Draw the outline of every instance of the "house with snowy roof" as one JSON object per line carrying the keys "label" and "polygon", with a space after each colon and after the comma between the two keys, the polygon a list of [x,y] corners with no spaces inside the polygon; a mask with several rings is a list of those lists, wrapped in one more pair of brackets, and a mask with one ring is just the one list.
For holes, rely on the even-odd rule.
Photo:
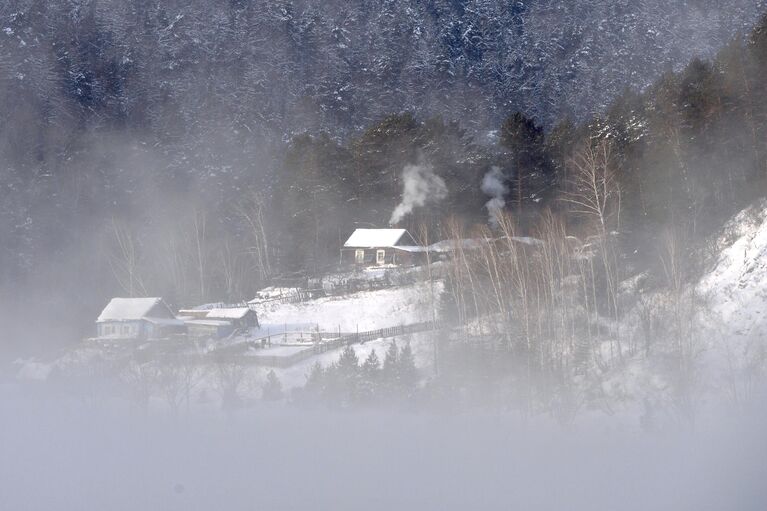
{"label": "house with snowy roof", "polygon": [[342,265],[362,267],[391,265],[405,266],[419,263],[425,251],[414,239],[406,229],[356,229],[346,241],[340,251],[340,261]]}
{"label": "house with snowy roof", "polygon": [[169,306],[160,297],[144,297],[142,298],[113,298],[102,311],[96,320],[98,337],[104,339],[159,339],[168,337],[173,334],[183,333],[185,327],[184,322],[176,318]]}

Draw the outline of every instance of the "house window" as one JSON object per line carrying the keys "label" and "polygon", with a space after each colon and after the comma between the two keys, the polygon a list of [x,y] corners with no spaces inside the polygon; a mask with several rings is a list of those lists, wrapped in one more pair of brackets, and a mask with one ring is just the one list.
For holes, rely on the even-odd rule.
{"label": "house window", "polygon": [[124,336],[128,336],[130,333],[130,326],[128,325],[123,325],[122,329],[122,333]]}
{"label": "house window", "polygon": [[363,264],[364,262],[365,255],[365,251],[358,248],[355,252],[355,260],[357,264]]}
{"label": "house window", "polygon": [[385,263],[385,250],[377,250],[376,253],[376,263],[380,265]]}

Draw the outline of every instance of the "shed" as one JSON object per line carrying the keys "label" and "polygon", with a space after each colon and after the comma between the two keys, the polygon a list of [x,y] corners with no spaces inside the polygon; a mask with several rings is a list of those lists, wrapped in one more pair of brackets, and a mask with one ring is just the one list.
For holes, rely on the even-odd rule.
{"label": "shed", "polygon": [[228,308],[218,308],[209,310],[205,318],[211,320],[221,320],[228,321],[236,328],[241,329],[258,327],[259,325],[256,312],[252,309],[248,307],[232,307]]}
{"label": "shed", "polygon": [[209,309],[182,309],[178,311],[180,317],[192,319],[205,319],[210,311]]}
{"label": "shed", "polygon": [[103,310],[96,320],[98,337],[109,339],[156,339],[165,338],[176,333],[182,333],[184,329],[184,322],[177,319],[166,303],[160,297],[144,297],[142,298],[113,298]]}
{"label": "shed", "polygon": [[346,241],[340,251],[340,261],[342,265],[357,266],[410,265],[419,262],[423,248],[418,245],[408,231],[404,229],[356,229]]}

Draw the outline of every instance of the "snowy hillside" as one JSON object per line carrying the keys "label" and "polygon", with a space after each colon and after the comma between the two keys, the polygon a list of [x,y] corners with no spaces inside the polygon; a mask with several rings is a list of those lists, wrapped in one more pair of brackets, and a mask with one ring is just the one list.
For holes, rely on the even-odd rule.
{"label": "snowy hillside", "polygon": [[640,354],[628,357],[624,365],[604,374],[599,384],[600,391],[610,402],[611,413],[625,412],[630,423],[640,417],[653,416],[653,420],[661,420],[654,415],[661,412],[668,419],[686,415],[710,414],[718,409],[752,403],[764,390],[767,365],[767,203],[763,202],[743,211],[733,218],[714,241],[715,250],[708,268],[696,283],[685,285],[677,296],[667,288],[651,292],[626,291],[639,294],[622,327],[640,337],[643,333],[642,321],[654,322],[652,338],[652,355]]}
{"label": "snowy hillside", "polygon": [[726,229],[726,238],[719,242],[726,245],[728,237],[732,241],[723,249],[716,265],[700,282],[699,290],[709,298],[711,310],[719,316],[722,333],[728,336],[767,338],[767,266],[767,204],[763,203],[742,212],[730,222]]}
{"label": "snowy hillside", "polygon": [[708,331],[706,336],[710,349],[705,358],[706,365],[716,380],[712,381],[712,385],[726,390],[729,399],[737,403],[754,398],[764,380],[765,370],[767,366],[767,203],[763,202],[742,212],[731,221],[721,242],[725,245],[715,266],[701,281],[697,289],[706,297],[708,314],[704,320]]}
{"label": "snowy hillside", "polygon": [[340,331],[349,333],[379,329],[431,320],[433,311],[437,311],[439,307],[439,297],[442,287],[440,283],[433,284],[433,296],[429,284],[422,283],[413,285],[372,291],[361,292],[341,297],[328,297],[296,304],[269,303],[256,305],[260,322],[264,325],[303,324],[318,326],[323,331]]}

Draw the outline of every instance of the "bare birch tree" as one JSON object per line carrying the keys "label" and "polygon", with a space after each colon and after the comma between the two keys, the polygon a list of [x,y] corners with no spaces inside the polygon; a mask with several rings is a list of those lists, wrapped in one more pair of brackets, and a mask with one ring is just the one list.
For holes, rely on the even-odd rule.
{"label": "bare birch tree", "polygon": [[113,218],[111,222],[114,244],[109,256],[109,264],[115,278],[123,290],[131,297],[141,294],[146,294],[146,288],[141,277],[140,268],[141,259],[136,235],[129,225]]}
{"label": "bare birch tree", "polygon": [[593,243],[598,247],[602,266],[604,285],[603,290],[609,316],[612,320],[615,331],[612,335],[614,341],[611,345],[611,359],[623,360],[620,328],[621,312],[619,299],[620,267],[618,259],[618,250],[614,238],[620,228],[621,194],[617,173],[617,167],[614,160],[612,143],[608,138],[582,145],[570,159],[568,163],[571,182],[567,192],[562,199],[571,208],[571,212],[585,218],[589,231],[587,241]]}
{"label": "bare birch tree", "polygon": [[264,214],[266,209],[264,197],[257,192],[252,192],[234,207],[237,213],[247,226],[249,234],[249,245],[246,250],[253,260],[254,267],[260,280],[264,281],[268,279],[272,272],[269,252],[270,248],[267,233],[265,226]]}

